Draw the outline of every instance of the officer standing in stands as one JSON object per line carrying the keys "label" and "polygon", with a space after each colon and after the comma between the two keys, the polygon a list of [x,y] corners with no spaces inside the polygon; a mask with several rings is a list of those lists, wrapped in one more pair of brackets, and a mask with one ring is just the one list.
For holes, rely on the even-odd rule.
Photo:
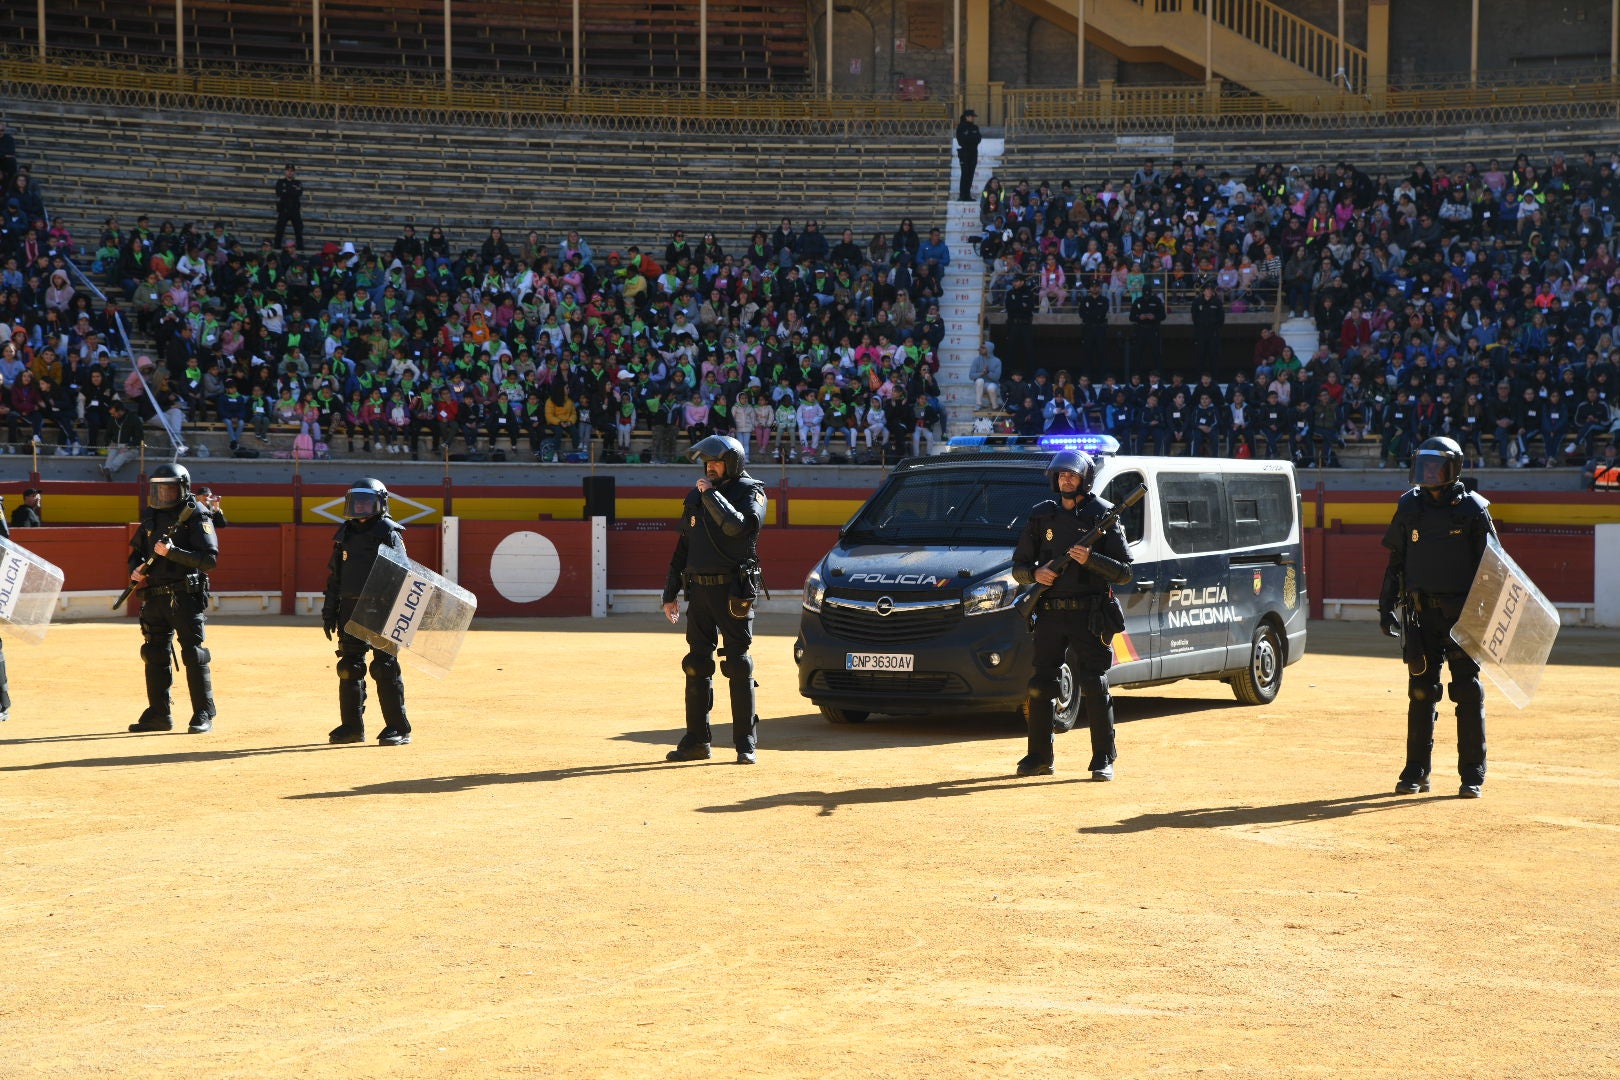
{"label": "officer standing in stands", "polygon": [[1004,301],[1006,315],[1008,364],[1020,369],[1029,367],[1034,359],[1034,341],[1032,324],[1037,305],[1037,298],[1026,275],[1019,273],[1014,276],[1012,287]]}
{"label": "officer standing in stands", "polygon": [[[1112,507],[1090,491],[1096,468],[1089,454],[1073,450],[1057,452],[1045,471],[1057,499],[1040,502],[1031,512],[1013,555],[1012,574],[1021,585],[1037,584],[1048,587],[1036,605],[1034,632],[1034,672],[1028,687],[1028,752],[1017,764],[1018,776],[1051,774],[1054,770],[1053,701],[1060,688],[1060,668],[1071,651],[1076,688],[1081,694],[1090,731],[1092,751],[1089,767],[1093,780],[1111,781],[1116,754],[1112,704],[1106,675],[1113,662],[1112,637],[1124,626],[1110,587],[1132,581],[1131,561],[1123,531],[1117,523],[1087,548],[1078,542]],[[1056,571],[1049,565],[1060,558],[1069,560]]]}
{"label": "officer standing in stands", "polygon": [[971,108],[961,114],[955,134],[960,170],[958,201],[969,202],[974,200],[973,190],[979,147],[982,137],[980,129],[976,123],[976,112]]}
{"label": "officer standing in stands", "polygon": [[[1430,791],[1430,774],[1442,660],[1450,666],[1449,696],[1455,705],[1461,798],[1480,798],[1486,770],[1485,718],[1479,665],[1450,637],[1494,530],[1487,500],[1460,483],[1463,450],[1449,437],[1426,439],[1412,459],[1413,488],[1402,495],[1382,543],[1391,551],[1379,599],[1380,629],[1388,636],[1404,635],[1403,651],[1409,672],[1406,762],[1395,789],[1398,795]],[[1405,625],[1395,616],[1399,607]]]}
{"label": "officer standing in stands", "polygon": [[379,745],[396,746],[411,743],[411,726],[406,715],[401,668],[397,658],[342,630],[348,623],[382,547],[406,554],[401,525],[388,516],[388,492],[382,481],[364,477],[354,483],[345,495],[344,521],[336,528],[322,610],[323,629],[329,641],[337,636],[340,724],[328,734],[332,744],[363,743],[368,650],[374,652],[369,671],[375,682],[385,725],[379,736]]}
{"label": "officer standing in stands", "polygon": [[1109,302],[1101,291],[1101,283],[1096,272],[1091,275],[1086,294],[1080,300],[1078,306],[1079,317],[1082,327],[1082,340],[1081,347],[1083,370],[1100,378],[1108,373],[1106,352],[1109,315]]}
{"label": "officer standing in stands", "polygon": [[275,183],[277,214],[273,247],[278,251],[282,248],[287,225],[292,224],[297,249],[301,251],[304,247],[301,203],[304,191],[302,183],[295,175],[295,167],[288,163],[284,168],[284,176]]}
{"label": "officer standing in stands", "polygon": [[204,645],[209,586],[208,572],[216,566],[219,553],[217,537],[211,516],[199,507],[191,493],[189,471],[176,463],[157,466],[148,482],[147,506],[129,548],[130,583],[141,591],[140,622],[148,706],[130,732],[170,731],[173,725],[170,709],[173,639],[177,636],[191,702],[190,734],[210,732],[216,711],[212,692],[209,651]]}
{"label": "officer standing in stands", "polygon": [[1163,362],[1162,328],[1167,312],[1164,301],[1153,289],[1153,283],[1150,277],[1145,280],[1143,291],[1131,305],[1129,318],[1135,327],[1135,343],[1136,355],[1133,359],[1137,366],[1151,368],[1161,366]]}
{"label": "officer standing in stands", "polygon": [[754,604],[762,588],[756,544],[766,511],[765,487],[743,471],[747,455],[741,442],[727,435],[711,435],[694,444],[688,455],[703,465],[704,474],[684,500],[678,538],[663,593],[663,612],[672,623],[679,620],[678,594],[684,589],[688,601],[687,654],[684,658],[686,734],[666,757],[673,762],[711,758],[710,714],[715,650],[719,644],[720,670],[729,682],[733,736],[738,764],[755,765],[757,720],[753,658],[749,654],[753,633]]}

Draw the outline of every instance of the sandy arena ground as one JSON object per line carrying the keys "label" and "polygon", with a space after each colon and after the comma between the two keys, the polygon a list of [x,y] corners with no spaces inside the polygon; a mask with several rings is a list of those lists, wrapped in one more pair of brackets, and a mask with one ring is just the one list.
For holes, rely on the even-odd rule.
{"label": "sandy arena ground", "polygon": [[1489,690],[1491,769],[1483,801],[1457,800],[1450,715],[1442,717],[1433,795],[1392,796],[1402,757],[1404,690],[1400,662],[1368,623],[1312,625],[1311,652],[1271,708],[1240,708],[1220,683],[1191,683],[1119,695],[1119,779],[1088,783],[1083,733],[1059,736],[1056,777],[1013,778],[1020,732],[990,719],[950,718],[831,727],[798,698],[790,656],[793,620],[773,616],[761,624],[761,765],[664,763],[679,726],[681,635],[652,616],[489,626],[471,636],[447,681],[407,674],[416,743],[401,749],[326,746],[336,707],[330,647],[310,623],[252,621],[210,627],[221,715],[213,735],[126,735],[142,696],[134,624],[57,626],[43,649],[7,641],[15,709],[0,731],[0,1077],[918,1077],[1613,1077],[1620,1073],[1620,744],[1617,632],[1567,631],[1535,705],[1522,713]]}

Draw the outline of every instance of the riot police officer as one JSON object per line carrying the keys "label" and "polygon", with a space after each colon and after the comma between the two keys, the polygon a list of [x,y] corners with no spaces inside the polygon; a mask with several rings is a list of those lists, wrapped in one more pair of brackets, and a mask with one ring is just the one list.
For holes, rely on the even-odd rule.
{"label": "riot police officer", "polygon": [[219,549],[212,517],[199,507],[192,494],[188,469],[176,463],[157,466],[148,482],[147,504],[129,547],[130,582],[141,593],[140,623],[148,705],[130,732],[170,731],[173,727],[170,706],[172,640],[178,638],[180,658],[185,668],[191,705],[190,733],[210,732],[216,713],[211,684],[210,653],[204,644],[209,585],[208,573],[217,565]]}
{"label": "riot police officer", "polygon": [[412,730],[405,711],[403,675],[396,657],[341,629],[347,625],[381,548],[387,547],[404,556],[403,526],[388,516],[388,491],[381,481],[368,477],[357,480],[345,494],[344,519],[335,532],[323,602],[322,623],[328,641],[337,636],[340,724],[328,734],[332,744],[363,742],[368,650],[373,653],[369,671],[375,682],[385,725],[378,738],[379,745],[396,746],[410,743]]}
{"label": "riot police officer", "polygon": [[688,456],[703,465],[704,475],[684,499],[678,539],[662,596],[664,614],[673,622],[679,620],[678,594],[684,589],[688,603],[686,637],[689,649],[681,664],[685,675],[685,734],[667,757],[671,761],[701,760],[711,757],[709,713],[713,702],[714,651],[719,644],[720,671],[728,680],[737,764],[755,764],[757,719],[751,648],[755,600],[762,588],[756,544],[766,511],[765,485],[745,474],[746,450],[736,438],[713,434],[693,445]]}
{"label": "riot police officer", "polygon": [[[1399,795],[1428,792],[1442,659],[1450,666],[1449,696],[1454,703],[1458,734],[1458,766],[1462,798],[1480,798],[1486,767],[1485,722],[1480,666],[1449,637],[1495,529],[1485,499],[1459,482],[1464,452],[1451,438],[1437,436],[1424,442],[1412,459],[1413,488],[1402,495],[1382,543],[1391,551],[1379,599],[1380,628],[1388,637],[1402,633],[1409,676],[1406,761],[1395,790]],[[1405,624],[1395,617],[1399,607]]]}
{"label": "riot police officer", "polygon": [[[1113,662],[1112,636],[1123,627],[1123,619],[1110,587],[1132,581],[1131,562],[1123,531],[1116,523],[1088,547],[1078,543],[1112,507],[1090,491],[1096,467],[1089,454],[1073,450],[1057,452],[1045,471],[1057,499],[1044,501],[1033,508],[1013,555],[1012,573],[1018,583],[1047,586],[1036,606],[1034,633],[1034,672],[1028,686],[1028,751],[1016,766],[1020,777],[1054,772],[1053,701],[1059,690],[1061,667],[1068,655],[1090,729],[1092,751],[1089,767],[1093,780],[1111,781],[1116,753],[1112,704],[1106,675]],[[1050,565],[1054,560],[1066,560],[1057,569]]]}

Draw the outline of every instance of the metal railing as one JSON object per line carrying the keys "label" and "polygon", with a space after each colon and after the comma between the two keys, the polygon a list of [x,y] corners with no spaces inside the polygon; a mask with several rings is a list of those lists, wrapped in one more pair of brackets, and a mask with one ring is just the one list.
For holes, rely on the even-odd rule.
{"label": "metal railing", "polygon": [[1207,11],[1215,24],[1244,38],[1328,82],[1352,91],[1366,86],[1368,59],[1367,51],[1341,42],[1337,36],[1267,0],[1189,0],[1190,9],[1201,15]]}
{"label": "metal railing", "polygon": [[178,74],[171,68],[126,57],[57,56],[43,63],[17,48],[0,46],[0,92],[36,99],[155,108],[177,108],[319,120],[352,119],[385,122],[444,122],[496,127],[569,123],[610,130],[821,131],[824,126],[873,134],[937,134],[954,120],[954,99],[908,100],[892,95],[828,94],[802,89],[770,89],[756,86],[711,88],[710,92],[610,83],[584,83],[577,93],[567,82],[503,77],[458,77],[452,85],[426,74],[331,73],[317,81],[307,69],[274,67],[224,69],[199,66]]}

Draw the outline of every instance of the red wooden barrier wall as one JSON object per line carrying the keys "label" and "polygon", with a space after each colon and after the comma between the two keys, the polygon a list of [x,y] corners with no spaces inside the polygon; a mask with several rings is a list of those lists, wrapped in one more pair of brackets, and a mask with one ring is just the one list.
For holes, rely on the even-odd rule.
{"label": "red wooden barrier wall", "polygon": [[[461,521],[460,579],[480,598],[480,613],[488,615],[586,615],[590,604],[590,524],[583,522],[503,522]],[[222,556],[212,580],[217,591],[280,591],[283,612],[292,613],[296,593],[320,592],[324,586],[333,525],[232,526],[220,532]],[[1377,597],[1387,556],[1380,543],[1383,526],[1342,526],[1305,530],[1305,564],[1314,617],[1321,617],[1321,600],[1371,600]],[[1500,526],[1503,545],[1553,601],[1592,604],[1595,573],[1591,527]],[[127,542],[134,525],[57,527],[15,531],[13,540],[63,569],[66,591],[116,590],[126,583]],[[671,527],[644,528],[630,524],[608,529],[608,590],[661,589],[677,536]],[[797,591],[810,567],[837,541],[835,528],[767,528],[758,544],[767,586],[774,594]],[[542,535],[556,552],[555,579],[543,595],[529,601],[524,585],[509,583],[507,596],[497,586],[491,566],[503,541],[522,533]],[[441,534],[438,526],[408,527],[405,536],[411,557],[434,570],[442,567]]]}
{"label": "red wooden barrier wall", "polygon": [[589,616],[591,603],[591,525],[587,522],[514,522],[461,521],[458,582],[478,597],[478,614],[486,616]]}

